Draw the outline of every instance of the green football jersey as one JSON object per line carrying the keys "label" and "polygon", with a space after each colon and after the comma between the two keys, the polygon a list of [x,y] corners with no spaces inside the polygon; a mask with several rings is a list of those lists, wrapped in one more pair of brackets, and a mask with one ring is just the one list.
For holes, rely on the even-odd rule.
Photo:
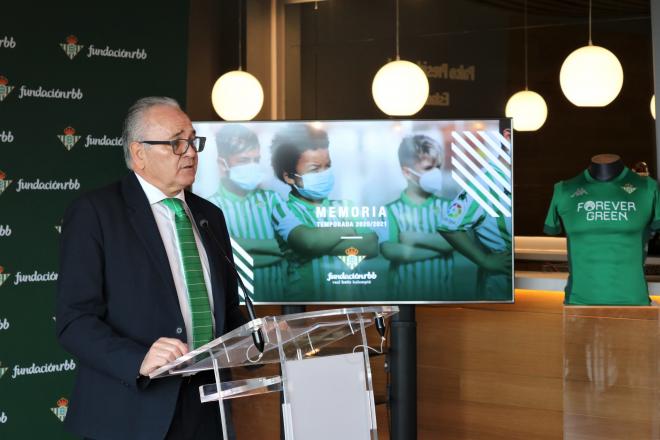
{"label": "green football jersey", "polygon": [[[454,266],[453,252],[430,259],[407,263],[390,263],[389,285],[403,299],[432,299],[443,298],[454,291],[452,277]],[[414,203],[404,190],[400,198],[387,205],[388,225],[387,241],[398,243],[400,232],[420,232],[436,235],[439,221],[444,217],[440,214],[446,212],[450,201],[434,196],[430,196],[421,204]]]}
{"label": "green football jersey", "polygon": [[[356,294],[363,293],[363,286],[355,285],[334,285],[328,281],[328,273],[339,274],[347,271],[346,264],[336,255],[323,255],[313,258],[300,255],[289,246],[288,237],[292,230],[301,225],[315,228],[319,227],[318,222],[324,220],[317,217],[317,206],[297,197],[290,193],[286,203],[275,206],[272,217],[272,221],[280,248],[287,259],[286,297],[292,301],[301,301],[312,302],[318,300],[349,300]],[[323,208],[352,206],[350,202],[346,201],[325,199],[319,207]],[[367,231],[361,228],[355,228],[359,234]],[[344,220],[354,222],[357,219],[349,218]]]}
{"label": "green football jersey", "polygon": [[[492,203],[491,199],[499,200],[501,206],[510,206],[503,197],[510,196],[509,188],[501,183],[506,181],[506,175],[498,172],[499,178],[495,178],[495,173],[483,172],[493,183],[501,194],[490,185],[490,200],[484,191],[469,183],[470,191],[463,191],[452,201],[443,217],[438,223],[438,230],[447,232],[462,231],[471,233],[483,248],[490,253],[510,253],[512,249],[512,215],[505,216],[503,211]],[[474,299],[493,300],[510,300],[512,296],[512,274],[493,273],[480,267],[478,270],[476,288]],[[470,278],[458,279],[454,287],[463,292],[470,292]],[[494,217],[488,210],[499,214]]]}
{"label": "green football jersey", "polygon": [[[275,205],[281,203],[281,197],[273,191],[258,189],[251,191],[244,196],[237,195],[220,185],[218,191],[207,198],[223,211],[230,236],[234,239],[272,240],[276,243],[275,233],[271,221],[272,212]],[[285,264],[283,260],[268,266],[256,268],[248,268],[253,274],[252,280],[238,261],[242,261],[234,248],[234,258],[247,288],[252,285],[254,289],[254,301],[265,302],[275,301],[282,297],[284,290],[284,282]]]}
{"label": "green football jersey", "polygon": [[555,184],[553,197],[545,223],[544,229],[547,234],[556,235],[565,229],[568,244],[569,278],[566,287],[565,303],[573,305],[648,305],[650,301],[644,273],[645,246],[649,228],[657,230],[660,226],[660,202],[657,182],[651,178],[639,176],[625,168],[616,178],[604,182],[595,180],[587,170],[572,179]]}

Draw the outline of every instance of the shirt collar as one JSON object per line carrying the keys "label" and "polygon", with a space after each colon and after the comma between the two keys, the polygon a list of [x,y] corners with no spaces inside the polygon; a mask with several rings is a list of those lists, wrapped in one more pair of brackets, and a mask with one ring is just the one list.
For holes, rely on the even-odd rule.
{"label": "shirt collar", "polygon": [[[135,172],[137,179],[146,195],[150,205],[154,205],[169,197],[163,193],[160,189],[155,186],[147,181]],[[183,189],[174,197],[182,200],[185,204],[185,198]]]}
{"label": "shirt collar", "polygon": [[403,190],[401,196],[401,200],[402,200],[404,204],[416,207],[429,205],[438,197],[431,194],[423,201],[418,203],[418,202],[412,200],[410,196],[407,194],[406,190]]}
{"label": "shirt collar", "polygon": [[298,203],[303,205],[304,206],[308,209],[316,209],[317,206],[322,206],[326,207],[331,206],[332,203],[330,199],[326,198],[322,201],[320,205],[317,205],[306,200],[300,197],[295,196],[293,192],[291,192],[293,191],[289,192],[289,200],[291,200]]}
{"label": "shirt collar", "polygon": [[233,201],[243,201],[256,191],[256,190],[251,191],[247,192],[244,196],[242,196],[233,192],[226,188],[226,187],[221,180],[218,189],[216,192],[216,196],[219,198],[225,198],[229,199]]}

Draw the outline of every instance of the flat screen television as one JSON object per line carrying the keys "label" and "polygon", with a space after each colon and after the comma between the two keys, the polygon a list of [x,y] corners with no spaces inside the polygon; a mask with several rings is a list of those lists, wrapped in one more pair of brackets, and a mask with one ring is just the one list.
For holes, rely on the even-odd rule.
{"label": "flat screen television", "polygon": [[486,120],[395,120],[235,122],[194,122],[197,135],[206,137],[206,148],[200,153],[197,177],[192,191],[222,208],[230,235],[234,259],[247,290],[256,304],[369,304],[513,302],[512,221],[513,217],[512,134],[510,119]]}

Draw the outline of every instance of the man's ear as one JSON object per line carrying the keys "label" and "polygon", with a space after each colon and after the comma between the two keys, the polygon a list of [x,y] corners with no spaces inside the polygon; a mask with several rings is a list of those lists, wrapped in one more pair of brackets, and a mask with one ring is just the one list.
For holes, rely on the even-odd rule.
{"label": "man's ear", "polygon": [[216,160],[220,173],[223,177],[227,175],[229,171],[229,167],[227,161],[223,158],[219,156],[218,156]]}
{"label": "man's ear", "polygon": [[407,180],[411,180],[416,181],[416,176],[412,173],[408,167],[401,167],[401,170],[403,175]]}
{"label": "man's ear", "polygon": [[296,183],[295,178],[290,177],[290,174],[286,171],[282,173],[282,174],[284,182],[290,185],[295,185]]}
{"label": "man's ear", "polygon": [[132,142],[129,147],[131,158],[133,165],[133,170],[143,170],[146,165],[146,160],[145,156],[146,152],[143,144],[139,142]]}

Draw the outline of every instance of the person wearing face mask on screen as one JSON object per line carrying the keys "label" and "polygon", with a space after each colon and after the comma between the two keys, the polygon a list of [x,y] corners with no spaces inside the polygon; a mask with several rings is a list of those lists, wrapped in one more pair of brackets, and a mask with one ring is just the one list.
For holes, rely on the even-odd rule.
{"label": "person wearing face mask on screen", "polygon": [[436,299],[440,296],[447,300],[453,291],[453,248],[443,237],[437,234],[438,222],[442,217],[436,214],[445,211],[450,201],[440,197],[443,177],[441,170],[443,156],[441,144],[428,136],[419,134],[407,136],[400,143],[398,155],[402,173],[408,183],[399,198],[387,205],[388,225],[387,231],[378,231],[386,235],[381,245],[381,252],[390,262],[389,286],[401,300],[423,299],[425,294],[430,299]]}
{"label": "person wearing face mask on screen", "polygon": [[[473,195],[477,195],[484,200],[489,200],[478,188],[474,187],[471,192],[463,191],[453,200],[438,226],[438,231],[455,249],[478,266],[476,293],[482,300],[510,300],[512,292],[512,216],[501,216],[493,217]],[[506,177],[496,166],[493,171],[482,170],[483,175],[502,193],[510,196],[510,192],[502,184]],[[468,292],[472,287],[467,285],[468,279],[461,279],[456,286],[459,292]],[[505,129],[502,134],[505,139],[510,139],[510,129]]]}
{"label": "person wearing face mask on screen", "polygon": [[259,164],[261,157],[259,140],[253,131],[242,125],[226,125],[216,134],[217,162],[221,178],[218,190],[207,199],[221,209],[225,215],[230,236],[236,243],[252,257],[254,262],[253,273],[254,299],[265,303],[280,298],[284,289],[284,260],[277,243],[270,218],[275,205],[283,202],[276,192],[259,188],[259,184],[265,179],[265,175]]}
{"label": "person wearing face mask on screen", "polygon": [[[329,141],[327,133],[308,124],[291,124],[275,134],[271,147],[273,169],[276,177],[291,187],[288,199],[284,205],[275,207],[272,218],[281,249],[287,260],[287,299],[293,302],[308,302],[316,299],[335,300],[359,300],[362,288],[358,285],[336,285],[328,281],[327,274],[348,272],[346,266],[338,256],[345,256],[350,247],[350,252],[368,258],[378,256],[378,238],[375,232],[365,228],[355,227],[319,227],[317,223],[327,219],[316,217],[323,208],[352,206],[349,201],[328,199],[334,185],[334,176],[329,151]],[[355,223],[354,219],[341,219],[348,223]]]}

